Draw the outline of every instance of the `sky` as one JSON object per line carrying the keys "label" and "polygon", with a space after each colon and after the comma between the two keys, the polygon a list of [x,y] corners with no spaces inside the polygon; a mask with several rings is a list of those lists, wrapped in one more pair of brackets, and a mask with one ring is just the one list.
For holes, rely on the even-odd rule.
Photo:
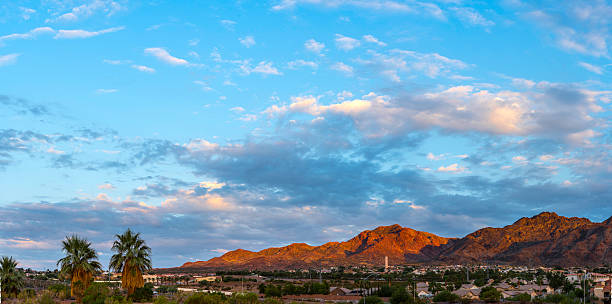
{"label": "sky", "polygon": [[132,227],[152,246],[154,267],[174,267],[189,261],[205,260],[238,248],[256,250],[298,242],[314,245],[349,239],[362,230],[395,224],[448,237],[461,237],[482,227],[500,227],[544,211],[602,221],[612,215],[611,107],[612,95],[612,2],[604,1],[336,0],[209,1],[42,0],[0,2],[0,255],[13,255],[23,268],[54,269],[61,254],[60,242],[68,235],[77,234],[90,240],[107,266],[114,235]]}

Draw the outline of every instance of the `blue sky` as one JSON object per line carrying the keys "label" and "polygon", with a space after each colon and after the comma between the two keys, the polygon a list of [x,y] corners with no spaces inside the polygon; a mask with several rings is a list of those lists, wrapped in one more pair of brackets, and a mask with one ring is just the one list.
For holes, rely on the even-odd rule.
{"label": "blue sky", "polygon": [[13,255],[26,267],[54,269],[61,239],[74,232],[89,238],[100,253],[101,262],[107,264],[113,235],[130,227],[141,232],[153,249],[154,267],[176,266],[188,261],[208,259],[237,248],[255,250],[297,242],[316,244],[347,239],[362,230],[395,223],[449,237],[459,237],[484,226],[502,226],[546,210],[601,222],[612,215],[612,181],[610,115],[612,96],[611,26],[612,4],[607,1],[389,1],[329,0],[217,1],[198,2],[89,0],[85,1],[9,1],[0,6],[0,255]]}

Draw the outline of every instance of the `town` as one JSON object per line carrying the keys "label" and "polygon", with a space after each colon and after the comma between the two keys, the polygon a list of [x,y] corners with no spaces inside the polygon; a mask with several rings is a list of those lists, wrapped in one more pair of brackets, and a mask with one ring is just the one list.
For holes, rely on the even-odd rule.
{"label": "town", "polygon": [[[379,303],[431,303],[435,302],[456,303],[486,302],[555,303],[610,303],[610,296],[612,273],[608,267],[590,268],[535,267],[496,265],[453,265],[437,266],[411,265],[393,266],[387,265],[383,267],[332,267],[328,268],[263,271],[178,272],[174,269],[155,269],[144,275],[145,287],[150,289],[150,296],[141,299],[146,302],[163,303],[201,303],[188,301],[190,297],[213,296],[242,301],[264,301],[276,303],[313,302],[374,304]],[[35,298],[39,294],[49,292],[60,301],[70,298],[69,281],[61,280],[57,270],[37,271],[25,269],[25,285],[16,298],[5,303],[22,303]],[[118,289],[121,285],[121,273],[102,272],[94,275],[94,285],[106,286],[109,290]]]}

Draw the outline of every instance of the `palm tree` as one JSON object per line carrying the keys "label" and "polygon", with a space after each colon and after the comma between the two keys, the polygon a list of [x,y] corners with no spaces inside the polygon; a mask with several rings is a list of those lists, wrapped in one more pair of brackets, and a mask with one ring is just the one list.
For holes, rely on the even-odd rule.
{"label": "palm tree", "polygon": [[87,240],[76,235],[73,235],[62,242],[63,247],[62,249],[65,253],[67,255],[56,263],[60,266],[60,271],[62,275],[66,275],[71,281],[71,296],[79,299],[87,288],[95,272],[102,271],[102,265],[97,261],[98,257],[96,251],[91,246],[91,242],[88,242]]}
{"label": "palm tree", "polygon": [[152,269],[151,254],[151,249],[146,245],[145,241],[140,238],[140,233],[135,233],[129,229],[121,235],[117,234],[115,240],[111,249],[117,253],[112,256],[110,262],[110,267],[116,272],[122,271],[122,287],[128,290],[128,296],[133,293],[135,289],[144,286],[143,273]]}
{"label": "palm tree", "polygon": [[0,278],[1,288],[2,293],[8,297],[17,295],[24,284],[24,276],[22,272],[16,269],[17,264],[16,260],[11,257],[7,257],[5,256],[0,259]]}

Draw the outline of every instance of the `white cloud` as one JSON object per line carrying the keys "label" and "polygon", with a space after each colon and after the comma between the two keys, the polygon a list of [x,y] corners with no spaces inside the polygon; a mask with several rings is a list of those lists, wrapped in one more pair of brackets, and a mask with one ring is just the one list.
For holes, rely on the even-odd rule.
{"label": "white cloud", "polygon": [[65,151],[59,150],[52,146],[53,147],[48,148],[46,152],[51,154],[60,155],[65,154]]}
{"label": "white cloud", "polygon": [[155,69],[152,68],[147,66],[141,65],[132,65],[132,69],[133,68],[137,70],[142,72],[153,73],[155,72]]}
{"label": "white cloud", "polygon": [[9,248],[28,249],[49,249],[55,247],[54,242],[40,241],[36,241],[28,238],[22,237],[17,237],[9,239],[0,239],[0,246]]}
{"label": "white cloud", "polygon": [[247,36],[239,38],[240,43],[246,47],[249,48],[255,45],[256,43],[256,42],[253,36]]}
{"label": "white cloud", "polygon": [[426,157],[429,160],[435,160],[435,161],[444,159],[445,158],[447,154],[444,154],[436,155],[430,152],[429,152]]}
{"label": "white cloud", "polygon": [[0,55],[0,66],[4,66],[8,65],[13,64],[17,61],[17,58],[21,55],[17,53],[12,53],[14,54]]}
{"label": "white cloud", "polygon": [[444,167],[445,166],[441,166],[436,170],[439,172],[454,173],[452,174],[458,173],[462,173],[468,170],[466,167],[463,167],[456,163],[455,163]]}
{"label": "white cloud", "polygon": [[366,42],[372,43],[376,44],[380,46],[386,46],[387,44],[383,42],[378,40],[378,39],[371,35],[364,35],[363,38]]}
{"label": "white cloud", "polygon": [[304,4],[319,5],[331,8],[334,8],[342,6],[351,6],[364,9],[398,12],[415,12],[415,8],[405,3],[388,0],[370,0],[366,1],[360,0],[282,0],[271,8],[274,10],[285,10],[294,8],[297,4]]}
{"label": "white cloud", "polygon": [[552,155],[547,154],[545,155],[541,155],[539,158],[540,160],[545,161],[553,160],[555,157]]}
{"label": "white cloud", "polygon": [[118,92],[118,90],[116,89],[98,89],[97,88],[96,93],[101,94],[106,94]]}
{"label": "white cloud", "polygon": [[230,111],[240,113],[240,112],[244,112],[246,110],[242,107],[238,106],[239,107],[234,107],[230,109]]}
{"label": "white cloud", "polygon": [[172,56],[169,52],[162,48],[156,47],[152,48],[147,48],[144,50],[145,54],[148,54],[153,56],[162,61],[172,65],[181,66],[189,66],[191,65],[187,60],[180,58]]}
{"label": "white cloud", "polygon": [[441,76],[452,77],[456,76],[455,71],[467,68],[469,65],[460,60],[446,57],[436,53],[422,53],[405,50],[394,49],[384,53],[369,50],[370,58],[355,60],[359,63],[378,72],[389,79],[394,82],[401,82],[402,73],[414,78],[415,71],[420,72],[428,77],[433,78]]}
{"label": "white cloud", "polygon": [[352,76],[353,74],[353,67],[350,66],[342,62],[337,62],[331,66],[331,69],[341,72],[347,75],[348,76]]}
{"label": "white cloud", "polygon": [[495,25],[493,21],[487,19],[474,9],[469,7],[457,7],[452,9],[460,20],[470,25],[475,25],[479,26],[488,27]]}
{"label": "white cloud", "polygon": [[88,3],[72,8],[69,12],[62,14],[57,17],[53,19],[47,19],[46,22],[74,22],[91,16],[99,13],[107,16],[111,16],[117,12],[124,9],[119,2],[108,0],[94,0],[92,1],[88,1]]}
{"label": "white cloud", "polygon": [[25,20],[29,20],[32,14],[36,13],[36,10],[29,8],[25,7],[21,7],[19,8],[22,13],[22,18]]}
{"label": "white cloud", "polygon": [[203,91],[212,91],[213,89],[214,88],[210,87],[208,83],[200,80],[197,80],[193,81],[193,83],[199,86],[200,86]]}
{"label": "white cloud", "polygon": [[40,27],[33,29],[25,33],[17,33],[0,36],[0,41],[15,39],[32,39],[42,34],[54,34],[55,30],[49,27]]}
{"label": "white cloud", "polygon": [[308,50],[315,53],[321,53],[321,51],[325,48],[325,44],[317,41],[313,39],[309,39],[304,43],[304,47]]}
{"label": "white cloud", "polygon": [[342,50],[345,51],[349,51],[359,46],[360,44],[359,40],[350,37],[344,36],[340,34],[336,34],[335,42],[337,47]]}
{"label": "white cloud", "polygon": [[579,65],[585,69],[591,72],[601,75],[603,74],[603,68],[599,66],[597,66],[584,62],[579,62]]}
{"label": "white cloud", "polygon": [[108,33],[116,32],[124,29],[124,27],[115,27],[97,31],[89,31],[80,29],[74,30],[59,30],[54,37],[56,39],[80,39],[93,37]]}
{"label": "white cloud", "polygon": [[[368,111],[354,111],[334,112],[350,117],[359,130],[363,131],[367,137],[377,137],[433,128],[439,128],[455,132],[478,132],[497,135],[527,136],[536,135],[552,139],[565,141],[577,145],[589,145],[593,138],[601,135],[594,129],[601,121],[591,115],[603,110],[597,103],[605,97],[604,93],[596,92],[553,84],[539,84],[535,91],[519,92],[504,90],[493,92],[486,90],[479,90],[471,86],[455,86],[440,91],[415,94],[391,99],[387,96],[381,96],[371,93],[353,101],[355,105],[367,105]],[[338,102],[323,106],[316,100],[296,100],[288,106],[272,106],[265,110],[267,114],[294,112],[307,113],[316,116],[324,115],[332,108],[350,105],[351,101]]]}
{"label": "white cloud", "polygon": [[234,25],[236,24],[236,22],[232,20],[229,20],[225,19],[220,21],[221,25],[222,25],[227,29],[232,30]]}
{"label": "white cloud", "polygon": [[312,61],[306,61],[302,59],[298,59],[290,62],[287,64],[288,68],[292,69],[296,69],[302,67],[309,67],[315,69],[319,68],[318,67],[318,64]]}
{"label": "white cloud", "polygon": [[103,62],[108,64],[115,65],[119,65],[124,63],[124,61],[120,60],[114,60],[108,59],[104,59]]}
{"label": "white cloud", "polygon": [[274,67],[272,62],[261,61],[261,62],[249,71],[252,73],[257,73],[269,75],[282,75],[282,73],[278,71],[278,69]]}
{"label": "white cloud", "polygon": [[104,183],[106,184],[102,184],[98,186],[99,189],[103,189],[108,190],[116,188],[111,184],[109,183]]}

